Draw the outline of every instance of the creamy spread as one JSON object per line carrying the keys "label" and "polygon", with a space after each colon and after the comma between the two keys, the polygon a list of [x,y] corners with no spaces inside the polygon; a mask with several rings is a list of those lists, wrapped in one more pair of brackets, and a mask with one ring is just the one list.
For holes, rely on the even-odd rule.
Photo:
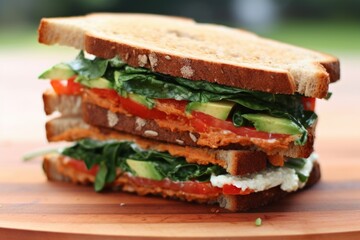
{"label": "creamy spread", "polygon": [[[235,186],[243,190],[251,189],[255,192],[263,191],[274,187],[279,186],[284,191],[290,192],[295,191],[305,186],[305,182],[301,182],[295,170],[291,168],[285,167],[281,167],[277,168],[271,168],[260,172],[245,176],[233,176],[228,174],[224,175],[217,175],[219,176],[212,175],[210,181],[213,186],[221,188],[226,184]],[[314,152],[306,161],[304,167],[300,170],[297,171],[306,176],[309,176],[313,168],[314,162],[317,158],[317,156]]]}

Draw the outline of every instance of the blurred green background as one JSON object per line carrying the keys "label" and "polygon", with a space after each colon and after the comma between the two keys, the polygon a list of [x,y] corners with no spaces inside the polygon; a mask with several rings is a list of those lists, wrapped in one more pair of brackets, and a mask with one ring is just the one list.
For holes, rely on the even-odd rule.
{"label": "blurred green background", "polygon": [[40,0],[0,0],[0,50],[9,50],[20,47],[40,48],[36,42],[36,29],[40,19],[46,17],[67,16],[85,14],[91,12],[145,12],[184,16],[193,18],[201,22],[219,23],[247,29],[256,32],[261,35],[306,47],[336,54],[340,52],[349,54],[360,53],[360,0],[304,0],[300,1],[292,0],[187,0],[178,1],[158,0],[65,0],[58,1]]}

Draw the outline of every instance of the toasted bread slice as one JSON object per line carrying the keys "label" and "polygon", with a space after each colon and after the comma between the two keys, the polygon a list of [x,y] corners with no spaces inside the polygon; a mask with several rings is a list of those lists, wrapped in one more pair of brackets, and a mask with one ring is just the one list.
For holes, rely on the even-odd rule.
{"label": "toasted bread slice", "polygon": [[57,44],[71,46],[103,58],[111,58],[118,55],[131,66],[149,68],[156,72],[194,80],[203,80],[239,88],[282,94],[293,94],[297,92],[310,97],[322,98],[326,96],[329,83],[338,80],[340,76],[339,63],[338,59],[332,56],[266,39],[245,31],[218,25],[197,23],[189,19],[143,14],[118,14],[100,13],[79,17],[57,18],[42,18],[39,28],[39,42],[50,45]]}
{"label": "toasted bread slice", "polygon": [[[155,195],[159,195],[166,198],[174,198],[189,201],[212,204],[218,202],[220,206],[232,211],[246,211],[253,208],[257,208],[279,199],[288,194],[288,192],[283,191],[278,187],[271,188],[267,190],[246,195],[233,195],[213,194],[209,195],[199,194],[191,194],[158,187],[147,187],[139,185],[130,180],[127,174],[121,174],[112,185],[113,189],[121,189],[128,192],[134,192],[140,195],[146,195],[150,194]],[[55,155],[48,155],[44,157],[43,168],[48,179],[52,181],[66,181],[81,184],[90,184],[94,182],[95,176],[80,172],[67,166],[61,155],[53,154]],[[305,187],[313,186],[320,178],[320,169],[319,165],[316,161]]]}
{"label": "toasted bread slice", "polygon": [[81,95],[60,95],[55,93],[52,89],[47,89],[43,94],[44,110],[47,116],[48,115],[52,114],[55,112],[59,112],[63,116],[77,116],[81,115],[81,110],[82,100]]}

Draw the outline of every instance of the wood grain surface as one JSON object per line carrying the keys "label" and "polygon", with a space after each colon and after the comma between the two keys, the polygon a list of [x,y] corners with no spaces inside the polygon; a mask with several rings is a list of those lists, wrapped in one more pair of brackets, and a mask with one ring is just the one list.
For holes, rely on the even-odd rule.
{"label": "wood grain surface", "polygon": [[[21,161],[21,156],[24,152],[46,145],[42,143],[22,143],[2,142],[0,146],[2,155],[2,172],[0,176],[0,236],[5,236],[9,239],[21,239],[25,236],[30,239],[45,238],[55,238],[66,239],[71,236],[80,239],[94,239],[101,235],[105,239],[112,239],[116,237],[139,237],[157,238],[164,237],[233,238],[237,237],[274,239],[280,237],[299,239],[311,237],[321,237],[325,239],[343,237],[356,239],[360,238],[360,176],[358,172],[360,168],[359,151],[336,141],[324,141],[318,148],[321,153],[321,163],[323,175],[321,182],[312,188],[290,195],[276,204],[247,213],[232,213],[214,206],[194,204],[152,197],[142,197],[131,194],[106,192],[101,194],[95,193],[91,187],[74,185],[66,183],[47,182],[40,167],[41,159],[25,163]],[[254,222],[260,216],[263,221],[262,226],[256,227]]]}

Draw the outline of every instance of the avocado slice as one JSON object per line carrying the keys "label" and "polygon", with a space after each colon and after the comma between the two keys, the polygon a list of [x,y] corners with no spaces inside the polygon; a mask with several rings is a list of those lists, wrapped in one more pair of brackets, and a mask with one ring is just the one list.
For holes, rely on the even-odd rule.
{"label": "avocado slice", "polygon": [[55,79],[64,80],[69,78],[75,75],[76,74],[69,65],[62,63],[56,65],[42,73],[39,77],[39,79]]}
{"label": "avocado slice", "polygon": [[302,134],[304,130],[302,128],[292,121],[288,119],[284,118],[274,117],[269,115],[263,114],[244,114],[241,116],[252,122],[257,130],[271,133],[288,134],[294,135],[301,134]]}
{"label": "avocado slice", "polygon": [[217,102],[208,102],[204,103],[198,102],[191,102],[187,104],[186,111],[188,112],[197,111],[210,115],[214,117],[222,120],[226,120],[231,110],[235,104],[234,102],[224,101],[219,101]]}
{"label": "avocado slice", "polygon": [[131,169],[136,175],[136,176],[150,179],[157,180],[161,180],[164,178],[162,174],[158,171],[154,162],[144,161],[139,160],[127,159],[126,162]]}
{"label": "avocado slice", "polygon": [[91,88],[99,88],[106,89],[111,88],[111,82],[108,80],[104,78],[100,78],[88,80],[83,80],[81,76],[80,76],[74,81],[81,83],[81,84]]}
{"label": "avocado slice", "polygon": [[142,95],[140,95],[132,93],[128,93],[128,97],[133,101],[139,104],[143,105],[149,109],[152,109],[155,105],[155,101],[154,103],[153,99],[148,98]]}

